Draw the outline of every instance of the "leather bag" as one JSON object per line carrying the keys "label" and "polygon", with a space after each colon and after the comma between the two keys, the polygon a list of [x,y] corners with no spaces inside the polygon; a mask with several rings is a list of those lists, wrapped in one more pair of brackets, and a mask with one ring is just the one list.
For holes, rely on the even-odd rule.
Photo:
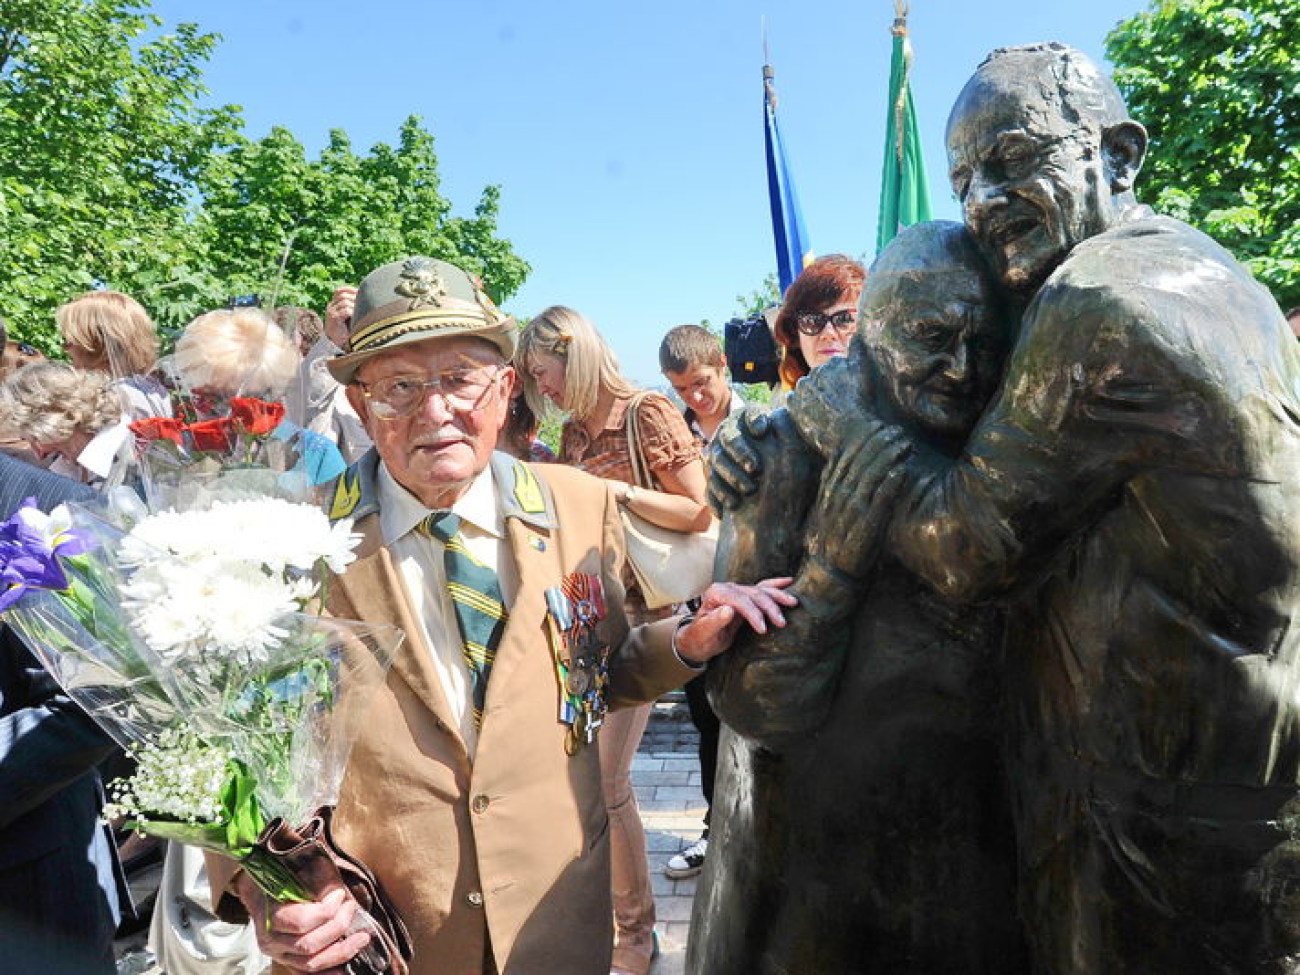
{"label": "leather bag", "polygon": [[[718,522],[714,518],[705,532],[681,532],[656,525],[622,506],[619,511],[624,525],[626,554],[648,608],[655,609],[685,602],[701,594],[713,580],[713,571],[718,535]],[[637,394],[628,407],[626,423],[629,451],[635,485],[651,490],[661,491],[642,453],[639,423],[637,418],[638,408],[646,394]]]}

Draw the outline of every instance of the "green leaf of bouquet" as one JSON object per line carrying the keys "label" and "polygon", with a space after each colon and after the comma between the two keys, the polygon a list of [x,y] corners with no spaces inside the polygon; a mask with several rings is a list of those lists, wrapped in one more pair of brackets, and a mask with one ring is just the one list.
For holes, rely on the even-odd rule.
{"label": "green leaf of bouquet", "polygon": [[256,781],[243,764],[232,760],[229,765],[230,776],[222,793],[221,800],[224,816],[226,836],[226,848],[236,859],[244,859],[252,852],[253,846],[266,825],[265,818],[255,796]]}

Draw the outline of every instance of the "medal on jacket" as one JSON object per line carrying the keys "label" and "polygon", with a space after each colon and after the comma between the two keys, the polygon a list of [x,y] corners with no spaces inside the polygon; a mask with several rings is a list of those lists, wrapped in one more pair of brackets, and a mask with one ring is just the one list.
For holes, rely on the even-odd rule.
{"label": "medal on jacket", "polygon": [[573,572],[564,578],[561,586],[545,589],[545,597],[548,609],[547,624],[559,689],[559,720],[568,726],[565,747],[567,753],[573,755],[584,745],[594,742],[608,709],[608,648],[597,635],[596,626],[607,614],[602,582],[597,575]]}

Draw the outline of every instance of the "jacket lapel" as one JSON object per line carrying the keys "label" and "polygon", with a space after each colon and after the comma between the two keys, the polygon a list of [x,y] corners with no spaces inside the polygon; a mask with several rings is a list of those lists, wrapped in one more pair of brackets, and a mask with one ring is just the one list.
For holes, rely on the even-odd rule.
{"label": "jacket lapel", "polygon": [[509,671],[528,654],[538,652],[538,637],[541,632],[546,611],[544,589],[557,584],[562,580],[562,561],[554,533],[555,519],[552,501],[544,485],[523,463],[498,454],[494,456],[494,470],[505,520],[506,536],[517,573],[518,584],[493,665],[493,676],[488,685],[486,710],[490,712],[494,706],[493,689],[508,685]]}
{"label": "jacket lapel", "polygon": [[441,686],[421,624],[416,618],[400,572],[382,542],[378,515],[364,518],[357,526],[363,534],[359,557],[336,582],[356,619],[393,621],[406,635],[394,659],[393,669],[456,740],[462,750],[466,750],[460,735],[458,720],[454,717]]}

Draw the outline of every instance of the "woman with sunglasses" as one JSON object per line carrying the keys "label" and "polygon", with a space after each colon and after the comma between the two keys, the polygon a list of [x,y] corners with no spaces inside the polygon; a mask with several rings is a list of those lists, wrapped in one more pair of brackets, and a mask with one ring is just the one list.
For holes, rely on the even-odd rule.
{"label": "woman with sunglasses", "polygon": [[787,392],[815,367],[847,352],[848,344],[856,328],[858,299],[867,275],[862,264],[842,254],[834,254],[819,258],[805,268],[787,290],[773,327],[775,339],[782,348],[782,359],[779,368],[782,390]]}

